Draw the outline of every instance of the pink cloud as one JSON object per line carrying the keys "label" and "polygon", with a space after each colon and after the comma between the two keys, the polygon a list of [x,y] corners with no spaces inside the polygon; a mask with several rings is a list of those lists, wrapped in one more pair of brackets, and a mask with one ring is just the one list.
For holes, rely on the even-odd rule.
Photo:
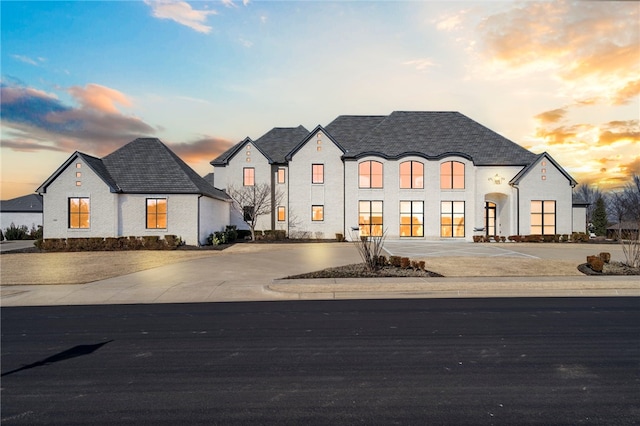
{"label": "pink cloud", "polygon": [[126,95],[119,91],[103,86],[96,84],[87,84],[84,88],[76,86],[69,88],[68,91],[83,107],[109,113],[117,113],[118,111],[116,104],[127,106],[131,106],[131,102]]}

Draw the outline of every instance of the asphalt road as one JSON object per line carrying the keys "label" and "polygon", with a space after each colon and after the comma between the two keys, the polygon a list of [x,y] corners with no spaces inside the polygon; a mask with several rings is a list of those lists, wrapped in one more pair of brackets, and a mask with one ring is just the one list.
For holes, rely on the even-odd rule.
{"label": "asphalt road", "polygon": [[640,300],[636,298],[551,299],[454,299],[303,302],[281,302],[9,308],[2,308],[2,357],[1,424],[280,424],[383,424],[636,424],[640,423]]}

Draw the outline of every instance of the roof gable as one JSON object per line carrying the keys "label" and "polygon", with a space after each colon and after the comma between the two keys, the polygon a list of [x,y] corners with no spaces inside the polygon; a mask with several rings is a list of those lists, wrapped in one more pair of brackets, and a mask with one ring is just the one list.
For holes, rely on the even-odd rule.
{"label": "roof gable", "polygon": [[315,129],[308,133],[309,134],[297,144],[285,157],[286,161],[290,161],[297,152],[312,138],[319,132],[321,132],[328,137],[331,142],[339,149],[344,153],[345,149],[337,142],[329,132],[325,130],[322,126],[318,125]]}
{"label": "roof gable", "polygon": [[[210,162],[211,165],[216,166],[223,166],[227,164],[245,145],[249,143],[253,143],[252,139],[247,136],[244,140],[232,146],[228,150],[221,154],[215,159]],[[263,155],[267,156],[263,152]]]}
{"label": "roof gable", "polygon": [[41,194],[45,193],[48,186],[63,172],[68,168],[71,163],[75,162],[77,158],[81,159],[96,175],[102,179],[105,184],[109,187],[110,192],[120,192],[120,188],[107,169],[101,159],[76,151],[35,191]]}
{"label": "roof gable", "polygon": [[574,187],[579,183],[573,179],[546,151],[536,156],[534,160],[520,171],[509,183],[514,185],[518,185],[523,178],[544,158],[545,158],[549,161],[568,179],[571,186]]}

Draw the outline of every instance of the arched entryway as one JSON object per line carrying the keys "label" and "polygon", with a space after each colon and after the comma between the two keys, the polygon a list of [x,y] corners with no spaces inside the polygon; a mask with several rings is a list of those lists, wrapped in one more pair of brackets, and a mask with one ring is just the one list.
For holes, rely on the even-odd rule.
{"label": "arched entryway", "polygon": [[[485,195],[484,212],[484,223],[485,235],[488,236],[501,235],[503,230],[502,227],[502,223],[506,220],[505,215],[505,208],[507,204],[507,195],[499,193],[490,193]],[[507,225],[506,221],[504,225]]]}

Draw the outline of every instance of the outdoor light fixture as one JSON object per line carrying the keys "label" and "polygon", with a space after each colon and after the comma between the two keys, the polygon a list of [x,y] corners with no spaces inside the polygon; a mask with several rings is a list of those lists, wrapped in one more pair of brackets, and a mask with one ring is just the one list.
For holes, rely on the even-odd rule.
{"label": "outdoor light fixture", "polygon": [[496,185],[500,185],[503,181],[504,183],[505,178],[496,173],[494,177],[490,177],[488,180],[491,182],[495,183]]}

